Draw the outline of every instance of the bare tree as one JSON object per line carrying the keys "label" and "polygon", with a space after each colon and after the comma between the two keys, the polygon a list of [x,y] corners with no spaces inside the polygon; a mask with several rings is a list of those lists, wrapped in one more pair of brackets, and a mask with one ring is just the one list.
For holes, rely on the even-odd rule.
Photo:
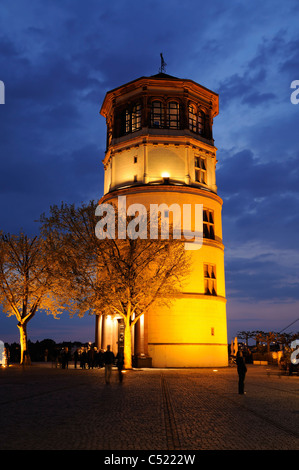
{"label": "bare tree", "polygon": [[237,333],[237,337],[241,339],[244,339],[246,343],[246,347],[248,348],[248,340],[252,338],[255,338],[255,332],[247,331],[241,331]]}
{"label": "bare tree", "polygon": [[123,241],[112,240],[108,243],[109,248],[102,252],[105,259],[105,267],[101,271],[101,286],[98,293],[104,296],[106,302],[105,312],[118,313],[124,320],[124,346],[125,368],[131,367],[131,329],[141,317],[145,313],[155,304],[162,304],[170,306],[175,296],[181,290],[181,283],[187,272],[188,266],[183,243],[177,240],[164,241],[158,240],[135,240],[127,239]]}
{"label": "bare tree", "polygon": [[25,234],[21,233],[19,235],[3,234],[0,237],[0,302],[2,303],[4,312],[9,316],[15,316],[18,322],[18,326],[20,334],[21,358],[21,364],[30,360],[28,353],[27,342],[27,324],[33,318],[37,311],[44,310],[56,317],[62,310],[54,294],[56,289],[54,280],[49,269],[49,265],[44,248],[44,243],[41,237],[28,238]]}
{"label": "bare tree", "polygon": [[[69,298],[64,300],[72,314],[84,315],[87,311],[93,314],[118,314],[123,318],[125,330],[124,337],[125,368],[132,368],[131,345],[131,331],[134,324],[155,304],[162,303],[169,306],[177,293],[181,291],[183,282],[189,272],[190,263],[182,241],[170,238],[166,240],[145,238],[144,239],[127,237],[121,239],[110,237],[98,239],[95,234],[96,220],[95,211],[97,206],[92,200],[89,205],[77,208],[63,204],[59,207],[55,206],[51,207],[49,217],[41,216],[42,232],[54,257],[53,265],[59,264],[59,275],[63,283],[68,286]],[[116,217],[116,232],[120,220]],[[125,220],[126,225],[131,220]]]}

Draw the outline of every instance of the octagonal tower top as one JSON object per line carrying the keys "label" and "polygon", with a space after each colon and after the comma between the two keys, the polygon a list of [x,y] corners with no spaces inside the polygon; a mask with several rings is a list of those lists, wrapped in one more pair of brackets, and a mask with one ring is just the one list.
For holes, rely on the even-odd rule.
{"label": "octagonal tower top", "polygon": [[182,79],[163,73],[159,73],[149,77],[141,77],[107,92],[101,108],[100,114],[106,118],[107,128],[107,149],[112,145],[129,139],[138,135],[156,134],[161,135],[165,134],[174,136],[185,135],[213,145],[212,129],[213,119],[219,113],[218,94],[204,87],[189,79]]}
{"label": "octagonal tower top", "polygon": [[105,170],[105,193],[121,188],[147,184],[157,184],[165,182],[166,177],[169,184],[185,184],[212,191],[217,192],[215,177],[216,155],[212,130],[214,117],[218,115],[218,94],[189,79],[181,79],[161,72],[152,76],[139,78],[107,92],[101,108],[100,114],[106,118],[107,130],[107,143],[105,157],[103,161]]}

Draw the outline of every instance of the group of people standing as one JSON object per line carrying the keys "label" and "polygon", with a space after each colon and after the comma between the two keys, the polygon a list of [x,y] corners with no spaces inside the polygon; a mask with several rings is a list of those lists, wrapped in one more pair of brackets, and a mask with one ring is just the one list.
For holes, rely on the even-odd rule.
{"label": "group of people standing", "polygon": [[81,369],[87,369],[100,368],[104,365],[103,361],[103,357],[104,351],[100,350],[99,351],[95,348],[89,347],[82,347],[84,348],[77,349],[74,353],[73,357],[74,361],[74,366],[76,369],[78,364]]}
{"label": "group of people standing", "polygon": [[124,355],[120,350],[116,356],[115,356],[109,344],[106,351],[96,349],[91,347],[78,349],[74,352],[74,366],[76,369],[78,364],[81,369],[87,369],[100,368],[105,367],[105,380],[106,384],[110,384],[112,368],[115,364],[118,370],[119,380],[121,383],[123,379]]}
{"label": "group of people standing", "polygon": [[[89,369],[105,367],[105,380],[106,384],[110,384],[112,368],[116,364],[118,371],[119,382],[123,382],[124,356],[122,350],[115,356],[109,344],[106,351],[96,349],[91,347],[78,349],[74,352],[74,366],[76,369],[79,362],[81,369]],[[237,353],[236,360],[237,370],[239,379],[238,386],[238,394],[244,394],[244,385],[247,369],[244,357],[240,349]],[[61,357],[63,369],[68,367],[68,355],[66,350]]]}

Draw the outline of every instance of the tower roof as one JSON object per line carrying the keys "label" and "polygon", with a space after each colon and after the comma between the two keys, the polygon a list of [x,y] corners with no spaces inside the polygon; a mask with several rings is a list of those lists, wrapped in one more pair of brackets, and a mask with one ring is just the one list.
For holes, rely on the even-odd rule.
{"label": "tower roof", "polygon": [[175,86],[178,87],[198,93],[202,94],[208,101],[213,102],[213,116],[218,115],[218,94],[201,85],[190,79],[183,79],[161,72],[160,72],[151,76],[143,76],[119,86],[107,92],[104,99],[101,109],[100,114],[106,117],[107,112],[111,105],[112,100],[135,91],[141,87],[145,87],[148,85],[156,85],[160,86],[163,81],[167,84],[167,82],[175,82]]}

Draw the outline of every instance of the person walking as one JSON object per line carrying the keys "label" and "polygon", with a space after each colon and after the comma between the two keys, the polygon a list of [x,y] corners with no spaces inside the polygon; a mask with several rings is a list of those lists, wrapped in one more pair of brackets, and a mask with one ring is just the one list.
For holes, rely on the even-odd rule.
{"label": "person walking", "polygon": [[110,384],[111,373],[112,369],[112,365],[114,364],[115,358],[114,353],[111,351],[110,346],[111,345],[108,345],[103,357],[105,366],[105,378],[106,384]]}
{"label": "person walking", "polygon": [[244,394],[244,385],[245,377],[247,370],[247,369],[243,355],[242,351],[239,350],[237,353],[236,360],[238,374],[239,378],[238,389],[238,393],[240,394]]}

